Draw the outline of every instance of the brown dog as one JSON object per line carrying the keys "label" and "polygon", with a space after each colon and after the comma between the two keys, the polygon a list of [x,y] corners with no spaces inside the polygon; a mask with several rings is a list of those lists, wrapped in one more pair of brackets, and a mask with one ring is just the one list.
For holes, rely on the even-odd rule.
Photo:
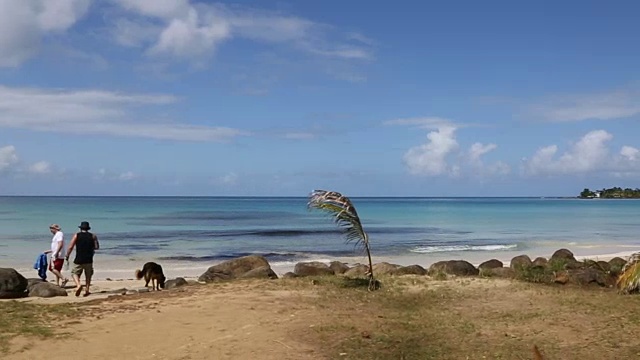
{"label": "brown dog", "polygon": [[534,345],[533,350],[534,360],[544,360],[544,358],[540,351],[536,345]]}
{"label": "brown dog", "polygon": [[153,290],[160,290],[160,288],[164,289],[166,279],[163,273],[162,267],[158,264],[154,262],[146,262],[141,270],[136,270],[135,275],[138,280],[144,278],[146,282],[145,286],[146,288],[151,281]]}

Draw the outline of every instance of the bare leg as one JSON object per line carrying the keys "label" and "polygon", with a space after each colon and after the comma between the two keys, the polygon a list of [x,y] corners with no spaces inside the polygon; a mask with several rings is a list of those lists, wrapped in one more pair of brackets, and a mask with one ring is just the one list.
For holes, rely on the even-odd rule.
{"label": "bare leg", "polygon": [[73,279],[76,286],[76,294],[79,294],[81,290],[80,277],[79,275],[75,274],[72,275]]}
{"label": "bare leg", "polygon": [[86,274],[85,272],[86,281],[85,296],[88,296],[90,293],[90,286],[91,282],[92,274]]}
{"label": "bare leg", "polygon": [[56,283],[59,287],[60,285],[60,281],[63,280],[63,276],[59,271],[54,268],[52,268],[51,271],[56,277]]}

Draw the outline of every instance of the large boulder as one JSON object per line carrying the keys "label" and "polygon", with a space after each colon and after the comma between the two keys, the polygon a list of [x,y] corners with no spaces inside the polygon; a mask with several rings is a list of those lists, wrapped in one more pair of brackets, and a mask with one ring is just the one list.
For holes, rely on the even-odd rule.
{"label": "large boulder", "polygon": [[382,263],[377,263],[373,265],[373,272],[376,276],[381,275],[394,275],[399,268],[401,268],[401,266],[396,264],[391,264],[387,262],[380,262]]}
{"label": "large boulder", "polygon": [[268,266],[264,266],[249,271],[241,275],[239,278],[244,278],[265,279],[277,279],[278,277],[276,273]]}
{"label": "large boulder", "polygon": [[349,270],[349,266],[347,264],[337,261],[332,261],[329,266],[334,272],[336,274],[343,274],[347,271]]}
{"label": "large boulder", "polygon": [[622,271],[627,262],[627,261],[619,257],[615,257],[608,261],[610,268],[609,270],[611,275],[615,276],[619,275]]}
{"label": "large boulder", "polygon": [[0,268],[0,299],[7,299],[25,297],[27,293],[28,280],[14,269],[10,268]]}
{"label": "large boulder", "polygon": [[59,296],[68,296],[66,290],[55,284],[47,282],[42,282],[38,283],[34,283],[29,289],[28,294],[29,297],[38,297],[47,298]]}
{"label": "large boulder", "polygon": [[299,276],[303,277],[304,276],[316,276],[335,275],[334,270],[324,263],[316,261],[311,262],[300,262],[295,265],[294,269],[294,273]]}
{"label": "large boulder", "polygon": [[482,263],[477,268],[481,271],[496,268],[501,268],[503,267],[503,263],[499,260],[495,259],[491,259]]}
{"label": "large boulder", "polygon": [[251,255],[229,260],[216,265],[212,266],[198,278],[198,281],[207,283],[238,278],[250,271],[256,269],[263,267],[271,267],[267,260],[263,256],[255,255]]}
{"label": "large boulder", "polygon": [[546,258],[542,257],[538,257],[534,259],[532,263],[532,266],[542,267],[546,267],[548,263],[548,261]]}
{"label": "large boulder", "polygon": [[520,269],[532,266],[532,262],[529,256],[527,255],[520,255],[511,259],[510,264],[510,268],[514,270],[520,270]]}
{"label": "large boulder", "polygon": [[559,272],[555,277],[554,282],[561,284],[573,284],[583,286],[589,285],[608,286],[612,286],[614,282],[614,279],[608,276],[603,271],[592,268],[583,268],[579,269],[575,269]]}
{"label": "large boulder", "polygon": [[570,250],[562,248],[554,252],[549,261],[560,261],[560,260],[564,261],[568,263],[572,263],[577,261],[574,256],[574,255]]}
{"label": "large boulder", "polygon": [[462,260],[450,260],[448,261],[440,261],[433,264],[429,267],[428,274],[432,276],[441,273],[452,275],[463,276],[474,276],[479,274],[479,270],[470,263],[466,261]]}
{"label": "large boulder", "polygon": [[355,278],[365,277],[369,269],[367,265],[361,264],[357,264],[344,273],[344,276],[348,277]]}
{"label": "large boulder", "polygon": [[396,269],[394,273],[396,275],[427,275],[428,271],[421,266],[419,265],[410,265],[408,266],[404,266]]}

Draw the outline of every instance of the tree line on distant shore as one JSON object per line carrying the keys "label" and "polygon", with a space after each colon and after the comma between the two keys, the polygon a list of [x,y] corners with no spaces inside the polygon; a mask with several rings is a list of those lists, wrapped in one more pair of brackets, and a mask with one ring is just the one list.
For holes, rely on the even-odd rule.
{"label": "tree line on distant shore", "polygon": [[623,189],[619,187],[613,187],[613,188],[591,191],[590,189],[586,188],[580,193],[579,198],[623,198],[627,199],[632,198],[640,198],[640,188],[633,189],[629,188]]}

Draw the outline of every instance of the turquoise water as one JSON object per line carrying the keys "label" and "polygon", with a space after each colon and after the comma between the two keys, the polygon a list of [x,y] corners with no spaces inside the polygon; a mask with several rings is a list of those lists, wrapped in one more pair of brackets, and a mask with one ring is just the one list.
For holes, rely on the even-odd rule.
{"label": "turquoise water", "polygon": [[[253,253],[265,254],[273,261],[293,261],[318,257],[347,256],[355,254],[353,246],[345,244],[339,229],[323,214],[307,210],[305,198],[193,198],[159,197],[0,197],[0,262],[31,261],[38,253],[47,248],[50,238],[48,224],[59,223],[69,238],[82,220],[90,221],[103,246],[101,255],[117,257],[140,257],[191,262],[218,260]],[[640,201],[513,198],[352,198],[370,238],[373,250],[379,255],[427,254],[530,249],[534,247],[608,244],[613,245],[640,245]]]}

